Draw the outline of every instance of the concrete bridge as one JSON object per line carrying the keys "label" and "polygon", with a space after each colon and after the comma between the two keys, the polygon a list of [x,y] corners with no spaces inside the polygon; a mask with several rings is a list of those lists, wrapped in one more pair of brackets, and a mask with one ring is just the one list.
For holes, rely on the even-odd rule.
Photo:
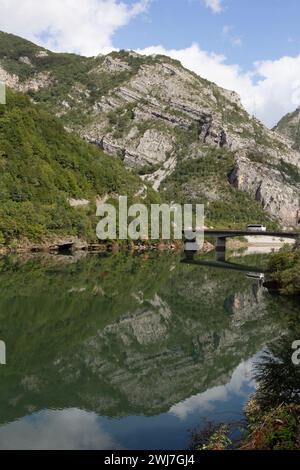
{"label": "concrete bridge", "polygon": [[[226,261],[226,244],[227,238],[251,236],[257,236],[282,238],[282,239],[286,238],[293,239],[298,243],[300,243],[300,232],[276,231],[260,231],[246,230],[216,229],[204,229],[204,237],[214,237],[216,240],[215,248],[216,246],[216,255],[217,261],[224,262]],[[185,247],[187,242],[195,241],[195,238],[188,238],[196,233],[190,230],[184,230],[184,237]],[[192,259],[196,251],[185,250],[187,258]]]}

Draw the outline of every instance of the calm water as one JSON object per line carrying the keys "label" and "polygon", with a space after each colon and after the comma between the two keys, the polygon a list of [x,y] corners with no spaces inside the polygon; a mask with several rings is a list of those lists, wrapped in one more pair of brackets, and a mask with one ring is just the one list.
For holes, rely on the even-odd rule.
{"label": "calm water", "polygon": [[[63,449],[186,449],[189,442],[189,429],[197,426],[204,427],[207,421],[238,422],[243,419],[243,407],[255,387],[252,372],[253,361],[257,360],[264,347],[279,338],[288,327],[291,312],[297,308],[294,304],[270,295],[258,279],[251,279],[241,272],[180,263],[181,255],[164,253],[129,256],[119,254],[103,257],[92,255],[80,259],[68,257],[36,257],[32,258],[8,257],[0,259],[0,339],[6,343],[8,364],[0,366],[0,448]],[[255,265],[266,263],[266,256],[239,257],[238,263]]]}

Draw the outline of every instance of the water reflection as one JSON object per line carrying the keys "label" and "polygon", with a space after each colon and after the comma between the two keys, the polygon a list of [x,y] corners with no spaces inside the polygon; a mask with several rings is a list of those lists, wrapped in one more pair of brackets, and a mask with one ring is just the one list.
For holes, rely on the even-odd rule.
{"label": "water reflection", "polygon": [[257,400],[261,407],[265,409],[283,404],[300,404],[300,366],[293,363],[292,358],[293,352],[292,345],[294,341],[300,339],[300,324],[298,319],[298,328],[291,328],[288,333],[274,343],[270,345],[261,358],[255,365],[254,376],[258,383]]}
{"label": "water reflection", "polygon": [[[204,412],[213,412],[214,416],[214,419],[224,420],[224,413],[224,408],[221,413],[218,409],[218,404],[220,408],[220,402],[228,402],[234,396],[247,399],[250,390],[255,390],[255,382],[252,377],[252,372],[254,360],[253,358],[250,360],[241,362],[238,367],[234,371],[230,380],[227,384],[216,386],[204,392],[189,398],[171,407],[170,412],[184,421],[189,414],[194,414],[198,411]],[[237,415],[241,415],[240,411],[236,411]],[[232,417],[232,412],[230,414]]]}
{"label": "water reflection", "polygon": [[122,448],[109,433],[103,430],[100,423],[97,414],[77,409],[65,409],[67,410],[50,411],[52,410],[37,413],[15,422],[9,424],[0,428],[0,449],[9,450],[17,449],[24,450],[75,450],[79,449],[84,450],[101,450],[120,449]]}
{"label": "water reflection", "polygon": [[104,450],[132,448],[139,449],[151,448],[156,449],[179,449],[186,448],[188,444],[188,437],[187,430],[201,423],[205,423],[213,417],[216,422],[231,422],[233,418],[237,421],[242,420],[242,409],[250,393],[254,391],[255,385],[250,373],[255,357],[250,360],[242,363],[236,368],[228,384],[214,387],[204,392],[191,397],[171,407],[169,411],[152,417],[132,416],[119,419],[110,419],[98,416],[97,413],[84,411],[79,409],[47,410],[35,413],[4,426],[0,427],[0,449],[59,449],[64,450],[83,449],[106,449]]}
{"label": "water reflection", "polygon": [[209,260],[195,259],[191,259],[184,257],[181,262],[185,264],[196,266],[196,265],[200,266],[204,266],[216,269],[228,270],[232,270],[244,273],[246,277],[253,279],[259,280],[263,280],[267,271],[267,269],[261,266],[248,266],[244,264],[235,263],[228,261]]}
{"label": "water reflection", "polygon": [[[20,447],[45,446],[47,441],[52,449],[59,445],[57,427],[65,428],[64,448],[139,448],[184,448],[187,444],[187,428],[200,424],[203,418],[214,418],[241,414],[244,402],[254,386],[248,374],[249,360],[269,342],[279,337],[287,327],[286,318],[293,305],[271,297],[261,283],[238,272],[180,263],[180,255],[162,254],[127,256],[121,254],[105,257],[89,256],[85,259],[43,258],[37,259],[3,258],[0,262],[0,336],[7,344],[7,365],[1,369],[0,445]],[[252,264],[248,256],[245,265]]]}

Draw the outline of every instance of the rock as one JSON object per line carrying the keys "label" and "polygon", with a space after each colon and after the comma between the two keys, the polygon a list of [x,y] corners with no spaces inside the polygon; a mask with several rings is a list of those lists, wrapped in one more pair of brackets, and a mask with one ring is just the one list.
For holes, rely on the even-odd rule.
{"label": "rock", "polygon": [[123,147],[122,147],[116,143],[109,140],[105,138],[103,138],[99,143],[98,145],[107,153],[111,155],[116,157],[123,153],[124,151]]}
{"label": "rock", "polygon": [[19,77],[17,75],[8,73],[0,64],[0,81],[4,82],[6,85],[7,86],[14,89],[17,89],[19,81]]}
{"label": "rock", "polygon": [[[178,163],[184,160],[199,158],[222,148],[237,155],[235,166],[228,181],[240,190],[246,192],[261,203],[266,212],[285,225],[295,225],[299,201],[300,154],[297,150],[300,146],[300,109],[284,118],[274,130],[267,129],[263,124],[246,112],[237,93],[224,89],[186,69],[178,61],[159,55],[145,57],[134,52],[121,51],[89,60],[78,56],[74,57],[80,67],[84,63],[89,79],[88,84],[77,76],[71,84],[65,96],[58,96],[55,102],[57,80],[49,67],[41,68],[44,61],[40,61],[38,71],[34,66],[34,61],[25,56],[22,47],[15,64],[16,74],[11,74],[5,67],[5,56],[0,59],[0,77],[8,86],[24,93],[33,90],[36,94],[43,89],[48,89],[54,100],[49,105],[62,120],[69,131],[75,131],[88,142],[96,144],[111,156],[121,158],[128,167],[133,169],[154,165],[156,170],[142,178],[152,184],[157,191],[166,177],[172,174]],[[196,175],[192,175],[186,185],[195,196],[206,195],[209,201],[224,198],[220,184],[199,180]],[[31,62],[29,79],[22,81],[17,74],[18,67]],[[46,57],[48,52],[44,50],[35,51],[36,57]],[[77,115],[89,118],[81,123],[73,117]],[[111,77],[103,87],[103,76]],[[71,70],[66,63],[66,73]],[[53,54],[54,62],[57,56]]]}
{"label": "rock", "polygon": [[274,131],[283,136],[296,150],[300,151],[300,106],[294,112],[290,113],[283,117],[275,127]]}
{"label": "rock", "polygon": [[236,92],[219,87],[219,92],[229,101],[241,108],[242,108],[242,104],[240,96]]}
{"label": "rock", "polygon": [[30,66],[32,67],[32,64],[30,59],[26,56],[22,57],[20,57],[19,60],[20,62]]}
{"label": "rock", "polygon": [[145,121],[149,120],[149,114],[153,119],[158,119],[176,128],[180,128],[185,130],[189,130],[193,121],[189,119],[183,118],[185,117],[176,116],[158,109],[157,107],[150,105],[146,106],[139,106],[134,110],[135,115],[135,119],[139,121]]}
{"label": "rock", "polygon": [[257,201],[261,202],[262,206],[271,216],[275,217],[284,225],[289,226],[293,226],[298,224],[300,216],[300,203],[299,199],[300,191],[300,184],[296,185],[291,185],[286,182],[280,171],[273,168],[269,168],[261,164],[251,162],[247,157],[236,157],[235,167],[229,177],[230,183],[240,190],[251,194]]}
{"label": "rock", "polygon": [[139,144],[136,150],[139,155],[141,155],[141,159],[147,162],[156,164],[154,163],[164,162],[167,157],[167,153],[172,151],[172,143],[166,134],[167,133],[160,132],[153,129],[150,129],[145,132],[143,136],[140,140]]}
{"label": "rock", "polygon": [[37,52],[35,56],[37,58],[41,58],[48,57],[49,54],[48,53],[46,50],[41,50]]}
{"label": "rock", "polygon": [[163,180],[172,173],[176,166],[177,161],[175,156],[174,158],[169,158],[163,165],[162,167],[153,173],[149,175],[145,175],[141,176],[141,178],[151,184],[154,190],[158,191],[159,188]]}
{"label": "rock", "polygon": [[104,60],[101,69],[106,71],[110,73],[117,73],[131,70],[131,67],[125,62],[117,58],[114,58],[110,56],[107,56]]}
{"label": "rock", "polygon": [[29,79],[24,82],[20,81],[18,75],[8,73],[5,69],[3,69],[0,64],[0,80],[4,82],[7,86],[16,90],[20,92],[26,92],[30,90],[37,91],[41,89],[49,86],[52,82],[51,76],[49,72],[42,72],[37,74],[32,78]]}

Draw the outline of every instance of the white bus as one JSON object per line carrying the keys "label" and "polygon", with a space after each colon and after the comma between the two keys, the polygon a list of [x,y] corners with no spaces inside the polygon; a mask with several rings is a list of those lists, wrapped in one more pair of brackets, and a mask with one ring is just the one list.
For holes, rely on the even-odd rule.
{"label": "white bus", "polygon": [[247,230],[255,232],[266,232],[267,230],[266,226],[259,224],[250,224],[247,226]]}

